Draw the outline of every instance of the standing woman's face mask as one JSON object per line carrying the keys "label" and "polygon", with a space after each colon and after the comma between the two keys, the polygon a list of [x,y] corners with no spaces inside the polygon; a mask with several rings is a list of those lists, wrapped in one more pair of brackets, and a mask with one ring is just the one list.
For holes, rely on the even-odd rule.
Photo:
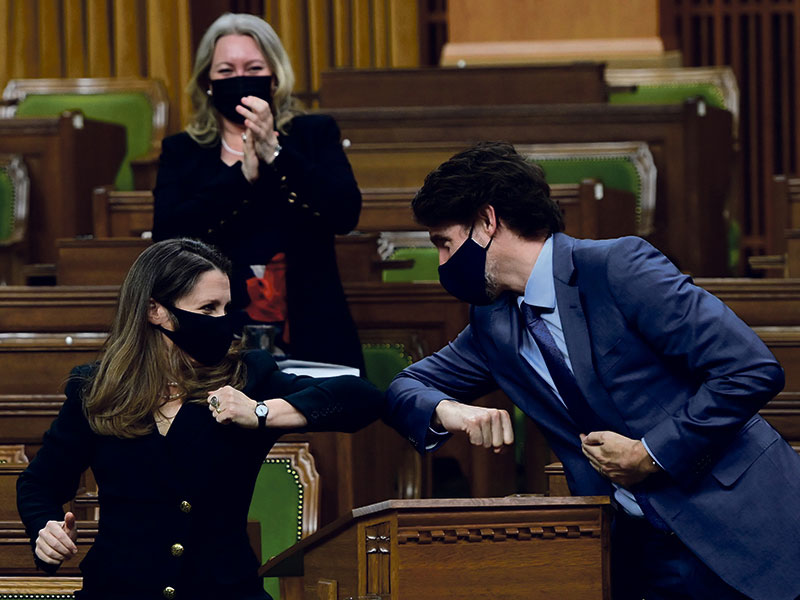
{"label": "standing woman's face mask", "polygon": [[252,37],[245,35],[227,35],[219,38],[216,43],[209,73],[210,83],[209,91],[213,105],[225,119],[240,125],[244,123],[244,117],[236,111],[236,106],[240,105],[241,98],[247,96],[255,96],[271,103],[273,82],[271,68]]}
{"label": "standing woman's face mask", "polygon": [[[227,354],[233,340],[234,331],[231,315],[226,314],[226,308],[231,302],[229,280],[225,274],[216,269],[203,274],[191,292],[181,298],[172,306],[162,303],[160,308],[151,309],[150,322],[165,334],[174,344],[199,363],[209,366],[219,364]],[[177,327],[173,326],[169,313],[177,320]]]}

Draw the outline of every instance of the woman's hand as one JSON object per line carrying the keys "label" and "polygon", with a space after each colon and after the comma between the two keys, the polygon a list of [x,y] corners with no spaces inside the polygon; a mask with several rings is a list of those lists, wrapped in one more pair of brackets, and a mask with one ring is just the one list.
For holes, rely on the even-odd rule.
{"label": "woman's hand", "polygon": [[254,414],[256,402],[240,391],[230,386],[225,386],[209,393],[208,402],[210,411],[218,423],[225,424],[233,423],[245,428],[254,429],[258,427],[258,417]]}
{"label": "woman's hand", "polygon": [[244,148],[246,159],[248,152],[254,152],[256,156],[267,164],[271,164],[275,158],[275,153],[279,145],[278,134],[275,130],[272,111],[269,103],[262,99],[254,96],[243,97],[236,109],[245,119],[246,130]]}
{"label": "woman's hand", "polygon": [[[256,401],[230,386],[226,386],[211,392],[208,397],[209,409],[217,422],[223,424],[234,423],[246,428],[257,428],[259,423],[255,411]],[[308,424],[306,417],[297,409],[283,398],[273,398],[266,401],[269,411],[266,424],[267,428],[286,429],[302,428]]]}
{"label": "woman's hand", "polygon": [[35,554],[42,561],[49,564],[58,564],[75,556],[79,552],[76,544],[77,532],[74,513],[67,512],[64,521],[48,521],[40,531],[35,544]]}

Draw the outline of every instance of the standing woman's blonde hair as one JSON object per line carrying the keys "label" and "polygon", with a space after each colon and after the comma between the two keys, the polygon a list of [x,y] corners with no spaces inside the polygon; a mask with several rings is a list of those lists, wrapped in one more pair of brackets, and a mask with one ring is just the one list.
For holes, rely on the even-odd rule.
{"label": "standing woman's blonde hair", "polygon": [[210,85],[209,73],[216,43],[219,38],[228,35],[247,35],[254,40],[270,67],[276,85],[273,92],[272,107],[276,129],[282,133],[286,133],[286,126],[293,117],[303,112],[296,107],[296,100],[292,95],[295,78],[288,56],[278,36],[272,27],[261,18],[254,15],[227,13],[215,20],[202,37],[197,50],[193,72],[187,87],[194,109],[192,121],[186,129],[190,136],[201,146],[215,145],[219,138],[219,117],[211,102],[208,92]]}

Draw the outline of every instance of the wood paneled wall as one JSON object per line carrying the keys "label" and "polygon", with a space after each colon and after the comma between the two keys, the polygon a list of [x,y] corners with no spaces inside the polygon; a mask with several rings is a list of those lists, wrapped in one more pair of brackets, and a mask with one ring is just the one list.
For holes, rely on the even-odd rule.
{"label": "wood paneled wall", "polygon": [[196,43],[204,30],[219,14],[227,11],[256,13],[271,23],[285,44],[297,76],[296,92],[311,106],[317,98],[322,70],[340,67],[412,67],[420,65],[418,0],[0,0],[0,90],[11,78],[140,76],[163,79],[170,99],[170,132],[181,130],[192,111],[185,89],[191,73]]}
{"label": "wood paneled wall", "polygon": [[743,224],[743,244],[746,254],[764,254],[773,251],[772,232],[783,227],[772,227],[772,217],[770,187],[773,174],[800,173],[800,5],[800,0],[772,0],[768,1],[736,0],[661,0],[662,34],[667,46],[682,50],[685,66],[731,65],[737,77],[741,95],[741,114],[740,137],[744,169],[741,212]]}
{"label": "wood paneled wall", "polygon": [[419,22],[418,3],[414,0],[264,0],[264,18],[273,25],[288,51],[297,78],[296,91],[310,105],[315,102],[320,87],[322,71],[333,68],[377,68],[414,67],[420,65]]}
{"label": "wood paneled wall", "polygon": [[191,31],[189,18],[190,0],[0,0],[0,90],[12,78],[105,77],[128,76],[158,78],[165,82],[170,100],[172,130],[189,111],[189,99],[183,91],[190,74],[192,56]]}

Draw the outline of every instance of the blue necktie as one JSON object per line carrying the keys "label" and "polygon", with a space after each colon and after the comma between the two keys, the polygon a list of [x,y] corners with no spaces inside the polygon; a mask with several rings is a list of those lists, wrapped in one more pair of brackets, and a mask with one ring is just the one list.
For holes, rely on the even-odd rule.
{"label": "blue necktie", "polygon": [[589,406],[579,388],[576,380],[537,309],[523,302],[521,307],[528,329],[540,350],[549,373],[570,415],[576,423],[581,433],[588,433],[592,431],[601,431],[607,429]]}
{"label": "blue necktie", "polygon": [[[541,352],[547,368],[570,415],[574,420],[582,433],[588,433],[592,431],[602,431],[607,429],[595,412],[590,408],[579,388],[576,380],[541,316],[539,310],[523,302],[521,308],[527,327]],[[645,517],[653,526],[662,531],[670,531],[669,527],[654,510],[644,492],[631,490]]]}

